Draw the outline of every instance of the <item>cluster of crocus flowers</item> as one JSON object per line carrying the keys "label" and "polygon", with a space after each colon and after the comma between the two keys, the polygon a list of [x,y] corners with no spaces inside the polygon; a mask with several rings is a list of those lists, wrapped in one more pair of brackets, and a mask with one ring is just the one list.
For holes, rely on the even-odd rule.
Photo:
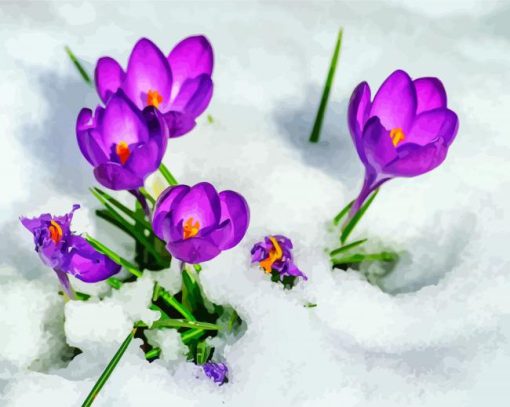
{"label": "cluster of crocus flowers", "polygon": [[167,250],[176,258],[186,263],[195,264],[210,260],[217,256],[223,251],[227,250],[237,245],[245,235],[249,222],[249,208],[245,199],[236,192],[227,190],[218,193],[211,183],[203,182],[192,186],[180,185],[168,188],[161,194],[156,203],[153,216],[152,225],[155,234],[166,243]]}
{"label": "cluster of crocus flowers", "polygon": [[228,382],[228,367],[223,363],[212,362],[210,361],[205,363],[202,367],[205,374],[208,377],[220,386],[227,382]]}
{"label": "cluster of crocus flowers", "polygon": [[275,280],[283,283],[291,287],[294,283],[296,278],[300,277],[307,281],[306,275],[295,265],[292,253],[293,245],[290,239],[282,235],[274,235],[270,236],[266,236],[263,241],[256,243],[251,250],[251,263],[257,263],[268,274],[272,274]]}
{"label": "cluster of crocus flowers", "polygon": [[91,283],[105,280],[120,271],[120,266],[104,255],[98,252],[82,237],[71,231],[71,223],[74,211],[80,207],[74,204],[72,211],[62,216],[53,216],[49,214],[43,214],[35,218],[20,218],[21,222],[33,235],[36,250],[44,264],[54,270],[65,292],[70,298],[75,298],[67,276],[69,274],[87,283]]}
{"label": "cluster of crocus flowers", "polygon": [[381,86],[372,101],[369,85],[364,81],[356,87],[351,97],[348,110],[348,124],[353,141],[359,156],[366,169],[364,184],[350,211],[350,218],[356,213],[369,195],[383,183],[395,177],[414,177],[433,170],[443,162],[458,130],[458,119],[456,114],[447,107],[447,96],[443,85],[439,79],[431,77],[420,78],[412,80],[406,72],[398,70],[390,75]]}
{"label": "cluster of crocus flowers", "polygon": [[166,57],[150,39],[142,38],[136,43],[130,55],[126,71],[124,71],[118,62],[110,57],[103,57],[98,60],[95,71],[95,82],[98,93],[103,102],[108,103],[109,98],[120,89],[124,91],[128,98],[141,110],[148,106],[153,106],[161,112],[168,126],[170,137],[177,137],[183,135],[192,130],[196,123],[195,119],[205,110],[209,103],[213,93],[213,83],[211,78],[214,61],[212,48],[208,40],[203,36],[193,36],[185,39],[178,43]]}

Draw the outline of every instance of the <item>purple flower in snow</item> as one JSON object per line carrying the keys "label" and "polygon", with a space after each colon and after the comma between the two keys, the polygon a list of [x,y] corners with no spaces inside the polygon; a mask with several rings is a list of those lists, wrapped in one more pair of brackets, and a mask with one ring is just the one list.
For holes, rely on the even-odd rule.
{"label": "purple flower in snow", "polygon": [[350,212],[350,216],[355,214],[368,196],[383,183],[395,177],[413,177],[431,171],[442,163],[446,157],[448,149],[455,137],[458,129],[458,119],[456,114],[447,107],[447,95],[442,83],[438,78],[426,77],[412,80],[406,72],[399,69],[390,75],[381,86],[372,101],[370,87],[366,82],[359,83],[351,97],[348,110],[348,124],[357,151],[366,169],[364,185]]}
{"label": "purple flower in snow", "polygon": [[53,216],[49,214],[43,214],[38,217],[30,219],[24,217],[20,218],[22,224],[33,234],[36,251],[45,265],[54,269],[66,293],[70,298],[74,297],[66,274],[70,274],[83,281],[89,283],[105,280],[120,271],[120,266],[104,255],[98,252],[82,237],[71,232],[70,227],[74,211],[79,208],[79,205],[73,205],[72,212],[62,216]]}
{"label": "purple flower in snow", "polygon": [[140,39],[135,45],[130,55],[126,71],[123,70],[117,61],[109,57],[100,58],[97,63],[95,71],[95,81],[97,90],[104,103],[119,89],[123,90],[139,109],[143,109],[147,106],[154,106],[162,112],[169,128],[169,137],[177,137],[183,135],[192,130],[195,125],[195,119],[206,109],[212,96],[213,84],[211,77],[213,68],[213,50],[208,40],[203,36],[193,36],[183,40],[174,47],[167,58],[153,42],[145,38]]}
{"label": "purple flower in snow", "polygon": [[228,381],[228,367],[223,363],[207,362],[202,366],[205,374],[217,384],[221,385]]}
{"label": "purple flower in snow", "polygon": [[93,114],[91,110],[86,108],[82,109],[77,118],[76,130],[78,143],[81,151],[84,156],[94,168],[94,174],[98,182],[108,188],[115,190],[132,190],[143,186],[145,178],[158,169],[166,150],[168,135],[168,130],[160,113],[154,107],[148,107],[141,111],[126,97],[123,91],[119,90],[109,98],[105,108],[98,106]]}
{"label": "purple flower in snow", "polygon": [[223,191],[218,193],[212,185],[206,182],[202,182],[192,187],[181,185],[167,188],[160,196],[156,203],[152,222],[154,233],[167,243],[166,248],[175,258],[188,263],[194,264],[209,260],[217,256],[220,252],[231,248],[237,245],[245,235],[249,222],[249,208],[245,199],[238,193],[231,191]]}
{"label": "purple flower in snow", "polygon": [[307,281],[307,278],[294,263],[292,253],[293,245],[290,239],[282,235],[276,235],[272,236],[266,236],[263,241],[255,244],[251,250],[251,263],[259,263],[260,267],[268,273],[277,272],[281,279],[285,277],[301,277]]}

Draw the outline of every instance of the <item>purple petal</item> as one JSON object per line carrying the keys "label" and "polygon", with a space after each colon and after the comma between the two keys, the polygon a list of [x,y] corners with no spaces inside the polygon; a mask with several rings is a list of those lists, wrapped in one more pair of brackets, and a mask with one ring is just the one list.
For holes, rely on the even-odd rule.
{"label": "purple petal", "polygon": [[389,175],[405,177],[413,177],[430,171],[439,165],[444,161],[448,149],[442,138],[425,146],[410,143],[403,145],[398,150],[399,157],[384,168],[384,172]]}
{"label": "purple petal", "polygon": [[227,250],[237,245],[243,238],[248,228],[250,213],[248,205],[245,199],[239,194],[233,191],[227,191],[220,192],[219,196],[221,205],[221,216],[220,223],[225,223],[224,227],[214,232],[210,235],[213,240],[221,250]]}
{"label": "purple petal", "polygon": [[440,108],[433,110],[427,111],[418,115],[411,128],[410,133],[406,136],[405,143],[410,143],[417,144],[422,146],[430,143],[434,141],[439,137],[449,141],[453,139],[457,128],[457,116],[453,111],[446,109]]}
{"label": "purple petal", "polygon": [[169,102],[172,86],[172,73],[166,58],[155,44],[146,38],[141,38],[134,47],[129,59],[125,83],[123,87],[131,100],[141,109],[147,106],[147,95],[149,90],[156,91],[161,95],[163,99],[159,108],[164,111],[164,109]]}
{"label": "purple petal", "polygon": [[367,162],[365,163],[374,168],[376,172],[382,172],[382,168],[387,164],[395,159],[397,155],[390,136],[389,131],[382,126],[378,117],[371,117],[365,126],[362,138],[362,146]]}
{"label": "purple petal", "polygon": [[148,141],[148,132],[143,115],[125,96],[122,91],[118,91],[109,101],[105,109],[103,120],[102,132],[101,134],[104,147],[109,151],[119,142],[123,141],[129,145]]}
{"label": "purple petal", "polygon": [[218,224],[220,219],[221,211],[220,200],[217,191],[210,183],[203,182],[195,185],[190,190],[180,201],[173,211],[173,218],[177,224],[181,221],[186,222],[189,218],[193,218],[194,221],[198,221],[200,225],[200,229],[206,228]]}
{"label": "purple petal", "polygon": [[125,75],[121,67],[115,59],[108,57],[103,57],[98,60],[95,70],[95,80],[96,88],[101,99],[105,104],[110,96],[116,92],[122,84]]}
{"label": "purple petal", "polygon": [[407,134],[409,128],[415,115],[417,102],[416,99],[416,92],[412,81],[408,74],[401,70],[397,70],[389,76],[381,86],[374,98],[370,114],[370,117],[376,116],[380,118],[382,124],[387,130],[391,130],[395,128],[401,128]]}
{"label": "purple petal", "polygon": [[76,130],[78,144],[81,152],[86,159],[91,165],[96,166],[107,161],[108,158],[105,152],[97,140],[101,139],[97,130],[92,127],[94,120],[92,116],[92,110],[84,108],[80,112],[77,119]]}
{"label": "purple petal", "polygon": [[430,77],[416,79],[414,82],[417,98],[417,109],[416,114],[419,114],[423,112],[439,108],[446,108],[447,104],[447,97],[446,92],[442,83],[438,78]]}
{"label": "purple petal", "polygon": [[66,272],[85,282],[91,283],[105,280],[120,271],[121,267],[106,256],[98,252],[81,236],[72,236],[69,243],[71,248],[66,265]]}
{"label": "purple petal", "polygon": [[161,162],[161,157],[159,145],[154,141],[150,141],[131,150],[131,154],[124,166],[127,170],[134,174],[138,177],[144,179],[150,174],[157,170]]}
{"label": "purple petal", "polygon": [[108,162],[107,163],[101,164],[94,169],[94,174],[98,182],[109,189],[116,190],[125,190],[136,189],[142,187],[145,181],[131,172],[118,163]]}
{"label": "purple petal", "polygon": [[179,200],[190,191],[190,187],[185,185],[177,185],[166,189],[158,198],[154,210],[152,224],[154,233],[161,239],[165,240],[164,226],[169,227],[169,225],[165,225],[164,221],[167,217],[168,213],[171,211],[173,203]]}
{"label": "purple petal", "polygon": [[202,113],[207,107],[212,96],[213,88],[213,84],[211,78],[207,75],[203,74],[193,79],[189,79],[184,82],[179,93],[171,105],[172,110],[184,112],[193,117],[196,117]]}
{"label": "purple petal", "polygon": [[348,124],[353,141],[359,153],[360,151],[359,146],[364,125],[368,118],[368,114],[371,106],[370,101],[371,94],[369,85],[365,82],[362,82],[356,87],[351,96],[348,109]]}
{"label": "purple petal", "polygon": [[194,117],[183,112],[169,111],[164,114],[165,121],[166,121],[169,132],[169,137],[173,138],[181,136],[189,132],[195,127],[196,123]]}
{"label": "purple petal", "polygon": [[207,74],[209,77],[212,73],[214,61],[212,48],[206,37],[202,36],[193,36],[185,39],[175,46],[168,56],[168,60],[173,76],[173,82],[171,100],[174,100],[186,80],[194,78],[202,74]]}
{"label": "purple petal", "polygon": [[210,260],[220,254],[221,250],[211,241],[205,238],[193,237],[188,239],[168,243],[166,247],[173,257],[185,262],[192,264],[199,263]]}

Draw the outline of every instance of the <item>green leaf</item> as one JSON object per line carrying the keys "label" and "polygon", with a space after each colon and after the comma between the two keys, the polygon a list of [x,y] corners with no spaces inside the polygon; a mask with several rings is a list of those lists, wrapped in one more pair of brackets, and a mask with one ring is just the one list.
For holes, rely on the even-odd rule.
{"label": "green leaf", "polygon": [[159,357],[161,353],[161,349],[157,347],[156,347],[145,353],[145,357],[147,360],[151,360],[155,359]]}
{"label": "green leaf", "polygon": [[122,282],[118,279],[114,277],[111,277],[106,280],[107,284],[111,286],[112,288],[116,289],[120,289],[122,285]]}
{"label": "green leaf", "polygon": [[343,245],[357,224],[361,219],[377,195],[380,189],[376,189],[365,203],[352,218],[345,227],[342,231],[340,240]]}
{"label": "green leaf", "polygon": [[211,349],[207,344],[204,339],[204,341],[202,341],[197,344],[196,353],[196,359],[197,365],[202,365],[206,363],[209,358],[211,351]]}
{"label": "green leaf", "polygon": [[149,193],[145,188],[141,187],[142,188],[139,188],[140,193],[153,205],[154,205],[156,201]]}
{"label": "green leaf", "polygon": [[354,204],[354,200],[353,200],[342,209],[335,217],[333,221],[334,225],[338,225],[339,223],[343,218],[350,210],[353,204]]}
{"label": "green leaf", "polygon": [[191,328],[209,330],[220,330],[220,327],[218,325],[210,323],[197,321],[191,321],[179,319],[173,319],[167,318],[169,319],[161,319],[156,321],[152,324],[151,329],[174,328]]}
{"label": "green leaf", "polygon": [[178,182],[168,169],[162,162],[159,168],[159,170],[162,175],[170,186],[173,186],[178,185]]}
{"label": "green leaf", "polygon": [[367,241],[367,239],[363,239],[351,243],[336,249],[330,252],[330,256],[333,257],[343,253],[353,248],[361,245]]}
{"label": "green leaf", "polygon": [[193,341],[196,340],[205,334],[205,330],[201,329],[191,329],[181,334],[181,338],[184,344],[188,344]]}
{"label": "green leaf", "polygon": [[112,260],[123,267],[129,272],[138,278],[142,276],[142,272],[136,268],[137,267],[127,260],[123,258],[112,250],[110,249],[102,243],[88,235],[86,235],[85,238],[95,249],[109,257]]}
{"label": "green leaf", "polygon": [[379,261],[390,262],[398,260],[398,254],[391,252],[380,252],[382,253],[366,254],[354,254],[338,259],[331,260],[334,266],[348,264],[352,264],[364,262],[369,261]]}
{"label": "green leaf", "polygon": [[117,351],[110,362],[108,364],[82,405],[82,407],[90,407],[100,391],[118,364],[123,355],[127,349],[135,334],[137,330],[136,326],[126,338]]}
{"label": "green leaf", "polygon": [[88,85],[93,86],[92,81],[89,75],[86,71],[82,66],[76,57],[68,46],[67,47],[66,45],[65,50],[71,60],[77,69],[84,80]]}
{"label": "green leaf", "polygon": [[341,47],[343,31],[343,29],[340,29],[338,35],[333,55],[331,61],[325,85],[323,91],[319,107],[314,124],[309,140],[310,142],[315,143],[319,141],[323,120],[329,97],[330,92],[332,85],[336,69]]}
{"label": "green leaf", "polygon": [[181,314],[186,320],[191,321],[196,321],[196,319],[192,313],[182,304],[178,301],[167,291],[162,287],[160,287],[160,291],[159,296],[164,302],[173,308]]}

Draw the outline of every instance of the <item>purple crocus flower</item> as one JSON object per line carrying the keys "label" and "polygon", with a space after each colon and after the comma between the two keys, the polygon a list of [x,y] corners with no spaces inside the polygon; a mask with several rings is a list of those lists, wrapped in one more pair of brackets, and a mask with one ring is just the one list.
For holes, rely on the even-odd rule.
{"label": "purple crocus flower", "polygon": [[225,363],[207,362],[202,366],[204,372],[206,376],[213,380],[213,381],[219,385],[221,385],[228,381],[227,374],[228,376],[228,368]]}
{"label": "purple crocus flower", "polygon": [[299,270],[299,268],[294,264],[292,252],[293,246],[292,241],[288,238],[282,235],[276,235],[272,236],[266,236],[263,241],[256,243],[251,250],[251,263],[259,263],[260,267],[267,273],[277,272],[281,278],[288,276],[289,277],[301,277],[307,281],[307,276]]}
{"label": "purple crocus flower", "polygon": [[237,245],[245,235],[249,222],[249,208],[247,202],[240,194],[229,190],[218,193],[210,183],[202,182],[192,187],[181,185],[170,187],[161,194],[156,203],[152,222],[154,233],[167,243],[166,248],[175,258],[188,263],[194,264],[209,260],[217,256],[221,252]]}
{"label": "purple crocus flower", "polygon": [[89,283],[105,280],[120,271],[120,266],[104,255],[98,252],[82,237],[70,231],[70,227],[74,211],[79,208],[79,205],[73,205],[72,211],[62,216],[53,216],[49,214],[43,214],[38,217],[30,219],[24,217],[20,218],[21,222],[34,236],[35,249],[45,265],[54,269],[66,293],[70,298],[74,298],[74,294],[71,288],[67,275],[70,274],[83,281]]}
{"label": "purple crocus flower", "polygon": [[206,109],[212,96],[213,84],[211,78],[213,67],[213,49],[205,36],[192,36],[183,40],[174,47],[167,58],[153,42],[145,38],[140,39],[135,45],[130,55],[126,71],[123,70],[117,61],[109,57],[100,58],[97,63],[95,71],[95,82],[98,93],[104,104],[119,89],[123,89],[126,94],[136,105],[139,109],[143,109],[147,106],[154,106],[162,112],[169,128],[169,137],[177,137],[183,135],[192,130],[195,125],[195,119]]}
{"label": "purple crocus flower", "polygon": [[357,212],[367,197],[383,183],[395,177],[413,177],[431,171],[442,163],[446,157],[448,149],[455,137],[458,129],[458,119],[456,114],[447,107],[447,95],[442,83],[438,78],[426,77],[412,80],[406,72],[399,69],[390,75],[380,87],[372,102],[370,87],[365,81],[356,87],[350,99],[348,111],[348,121],[350,132],[359,156],[366,169],[364,185],[350,212],[351,217]]}
{"label": "purple crocus flower", "polygon": [[166,149],[168,136],[168,130],[160,113],[154,107],[148,107],[141,111],[125,96],[123,91],[119,90],[109,98],[105,108],[98,106],[93,114],[91,110],[86,108],[82,109],[77,118],[76,130],[78,143],[81,151],[84,156],[94,168],[94,174],[98,182],[108,188],[115,190],[134,190],[143,186],[145,178],[159,167]]}

